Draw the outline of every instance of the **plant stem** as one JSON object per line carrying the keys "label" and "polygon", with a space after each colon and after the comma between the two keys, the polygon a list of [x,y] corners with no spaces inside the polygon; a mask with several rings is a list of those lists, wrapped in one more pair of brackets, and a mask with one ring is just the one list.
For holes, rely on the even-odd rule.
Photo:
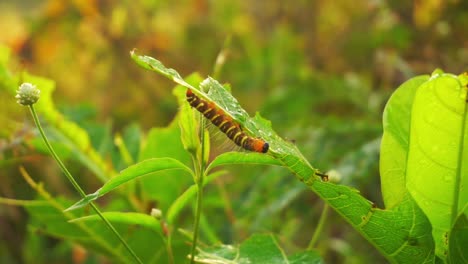
{"label": "plant stem", "polygon": [[[49,150],[49,151],[58,164],[60,168],[67,178],[71,183],[78,193],[84,198],[86,197],[86,193],[83,190],[75,180],[56,153],[49,142],[43,130],[36,112],[33,105],[29,105],[29,108],[33,117],[35,123],[42,137],[44,142]],[[103,215],[94,203],[91,202],[90,204],[92,208],[99,216],[105,224],[117,237],[127,250],[132,256],[137,263],[142,263],[138,257],[114,227]]]}
{"label": "plant stem", "polygon": [[[203,194],[203,180],[199,180],[197,183],[197,187],[198,191],[197,196],[197,202],[195,216],[194,230],[192,246],[191,253],[191,263],[193,264],[195,260],[196,249],[198,237],[200,221],[202,208]],[[200,179],[203,179],[203,172],[200,176]]]}
{"label": "plant stem", "polygon": [[[462,194],[457,190],[462,190],[461,178],[464,177],[462,170],[463,165],[463,160],[466,160],[466,157],[464,157],[464,153],[466,153],[463,148],[459,148],[458,159],[457,173],[456,173],[454,185],[456,189],[454,189],[451,210],[450,222],[450,226],[453,227],[458,216],[459,208],[458,210],[459,204],[459,198]],[[465,124],[467,124],[466,120],[468,115],[468,105],[464,103],[464,113],[462,117],[462,127],[460,131],[466,131],[467,128]],[[460,133],[460,145],[463,146],[463,143],[468,139],[465,139],[465,133]],[[466,92],[467,99],[468,101],[468,89]]]}
{"label": "plant stem", "polygon": [[307,250],[311,250],[315,248],[315,244],[317,243],[319,236],[324,226],[327,216],[329,209],[329,208],[328,204],[325,203],[318,223],[313,235],[308,246]]}
{"label": "plant stem", "polygon": [[192,245],[191,252],[191,259],[190,263],[193,264],[195,263],[195,259],[196,249],[198,238],[200,221],[202,209],[203,198],[203,194],[204,176],[205,172],[204,168],[205,166],[204,157],[205,153],[204,126],[205,126],[203,117],[201,119],[201,128],[200,132],[201,146],[201,155],[195,155],[198,156],[197,164],[198,163],[196,167],[200,168],[195,172],[196,176],[195,178],[197,186],[197,201],[195,215],[194,229]]}
{"label": "plant stem", "polygon": [[219,76],[221,72],[223,66],[224,66],[228,52],[228,50],[231,45],[232,36],[230,35],[226,37],[224,42],[223,47],[219,53],[218,54],[214,65],[213,72],[213,78],[215,79],[219,79]]}
{"label": "plant stem", "polygon": [[169,264],[174,264],[174,257],[172,247],[172,233],[173,232],[169,231],[167,237],[166,243],[166,247],[168,254],[168,260]]}

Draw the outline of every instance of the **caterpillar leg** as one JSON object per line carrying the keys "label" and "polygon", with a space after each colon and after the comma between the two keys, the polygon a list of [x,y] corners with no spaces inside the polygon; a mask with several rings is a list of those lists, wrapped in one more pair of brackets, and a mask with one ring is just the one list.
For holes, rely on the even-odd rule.
{"label": "caterpillar leg", "polygon": [[322,181],[327,182],[328,182],[329,178],[330,177],[326,174],[319,171],[316,171],[315,174],[316,175],[320,177]]}

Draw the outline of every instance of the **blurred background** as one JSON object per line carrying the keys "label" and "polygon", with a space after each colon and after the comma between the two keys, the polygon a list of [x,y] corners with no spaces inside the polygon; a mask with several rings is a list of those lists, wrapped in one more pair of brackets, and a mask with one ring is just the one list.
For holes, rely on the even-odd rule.
{"label": "blurred background", "polygon": [[[437,67],[455,75],[465,71],[468,65],[468,1],[456,0],[394,1],[377,0],[349,1],[299,0],[291,2],[280,1],[175,0],[171,1],[26,0],[0,2],[0,43],[11,50],[10,69],[14,72],[26,71],[56,81],[54,101],[64,115],[84,128],[92,135],[102,133],[114,134],[137,128],[144,137],[150,128],[167,126],[178,111],[177,99],[172,94],[173,82],[137,66],[130,58],[129,51],[136,48],[140,54],[152,56],[185,76],[198,71],[202,77],[212,75],[217,56],[222,51],[226,58],[217,79],[231,85],[233,94],[251,115],[258,111],[273,123],[273,128],[285,138],[293,140],[312,164],[324,171],[335,170],[340,176],[339,182],[357,188],[367,198],[382,208],[378,168],[380,138],[382,133],[381,118],[385,104],[391,94],[402,82],[416,75],[429,74]],[[238,243],[254,232],[273,232],[290,252],[304,249],[311,237],[323,206],[322,202],[284,169],[259,167],[231,167],[230,174],[208,188],[206,211],[210,224],[218,227],[218,237],[222,243]],[[0,197],[31,200],[36,195],[18,174],[18,165],[27,164],[30,172],[44,182],[51,193],[77,199],[51,160],[24,142],[31,136],[32,124],[28,112],[0,90],[0,121],[6,126],[0,126]],[[69,263],[68,252],[77,248],[46,237],[33,243],[28,232],[28,214],[19,207],[0,205],[0,259],[2,263],[26,263],[25,251],[33,247],[52,250],[48,253],[49,263]],[[330,212],[318,248],[327,263],[385,263],[380,254],[337,214]],[[81,174],[83,187],[91,193],[102,184],[78,163],[70,161],[71,170]],[[220,193],[228,193],[233,208],[220,208],[216,201]],[[189,216],[181,225],[190,229],[192,220]],[[102,142],[92,141],[95,147]],[[227,150],[219,147],[216,152]]]}

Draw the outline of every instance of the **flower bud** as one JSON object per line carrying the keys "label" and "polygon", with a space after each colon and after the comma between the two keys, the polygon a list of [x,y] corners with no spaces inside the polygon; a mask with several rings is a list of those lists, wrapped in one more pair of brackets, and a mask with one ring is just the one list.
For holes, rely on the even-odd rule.
{"label": "flower bud", "polygon": [[160,220],[162,216],[162,211],[160,209],[152,208],[151,211],[150,215],[155,218],[155,219]]}
{"label": "flower bud", "polygon": [[28,106],[33,104],[37,102],[40,96],[40,90],[34,85],[30,83],[24,83],[20,85],[20,86],[15,97],[17,100],[18,98],[17,103],[22,104],[20,105]]}

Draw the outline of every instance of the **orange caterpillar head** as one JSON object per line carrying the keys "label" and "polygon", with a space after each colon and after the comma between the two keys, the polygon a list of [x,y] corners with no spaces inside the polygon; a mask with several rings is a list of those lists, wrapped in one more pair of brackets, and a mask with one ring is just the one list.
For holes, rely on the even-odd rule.
{"label": "orange caterpillar head", "polygon": [[261,139],[255,138],[254,138],[248,143],[251,143],[247,146],[244,146],[245,149],[251,150],[256,152],[265,153],[267,152],[269,148],[269,144]]}

